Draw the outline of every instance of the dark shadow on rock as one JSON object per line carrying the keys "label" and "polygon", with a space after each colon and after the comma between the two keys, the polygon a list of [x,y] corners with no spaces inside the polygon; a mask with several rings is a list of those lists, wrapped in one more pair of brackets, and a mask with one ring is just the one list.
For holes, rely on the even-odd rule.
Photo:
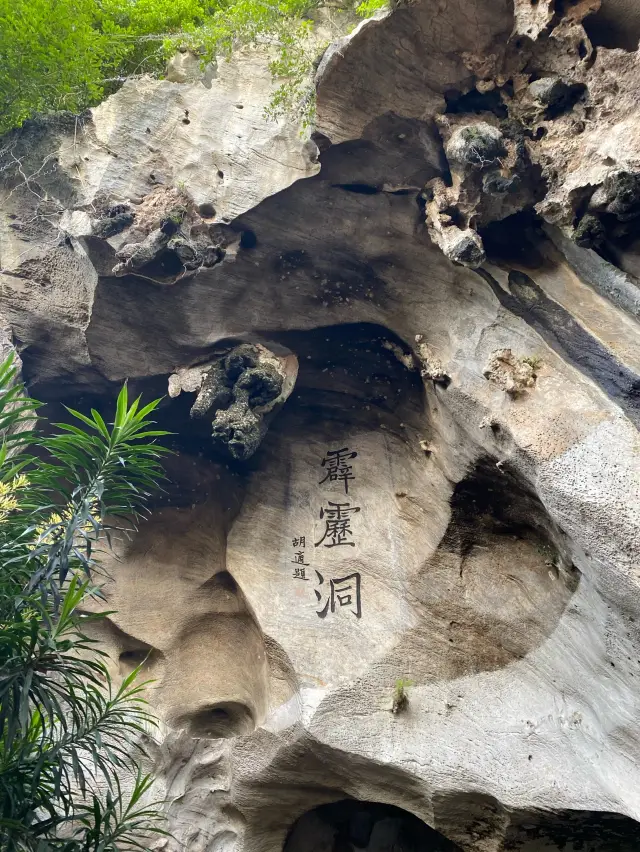
{"label": "dark shadow on rock", "polygon": [[636,852],[640,835],[640,824],[628,817],[616,813],[561,809],[553,812],[534,809],[510,809],[491,796],[481,792],[463,791],[437,794],[434,800],[435,825],[465,849],[482,849],[486,848],[499,849],[503,852]]}
{"label": "dark shadow on rock", "polygon": [[355,852],[360,849],[369,852],[385,852],[392,849],[396,852],[460,852],[460,848],[434,829],[428,826],[414,815],[398,807],[373,802],[346,799],[337,802],[320,806],[302,815],[292,827],[283,848],[283,852],[307,852],[312,848],[318,852]]}
{"label": "dark shadow on rock", "polygon": [[434,555],[427,560],[413,587],[415,611],[421,626],[407,631],[381,665],[388,671],[386,678],[391,683],[408,672],[416,683],[451,679],[477,672],[498,669],[524,657],[539,646],[552,634],[579,582],[579,572],[566,556],[563,535],[547,514],[541,502],[521,478],[504,467],[499,469],[492,459],[481,460],[456,487],[451,498],[451,520],[444,536]]}
{"label": "dark shadow on rock", "polygon": [[636,852],[640,846],[640,823],[626,816],[614,813],[572,810],[567,809],[552,813],[537,811],[519,811],[511,815],[510,824],[505,836],[504,849],[514,852],[534,852],[539,849],[543,852],[613,852]]}
{"label": "dark shadow on rock", "polygon": [[598,340],[594,337],[560,305],[548,297],[531,277],[520,271],[510,271],[509,276],[510,293],[506,292],[486,270],[476,270],[489,285],[504,308],[525,320],[566,361],[570,363],[591,379],[614,401],[619,405],[636,425],[640,425],[640,376],[619,362],[611,352]]}

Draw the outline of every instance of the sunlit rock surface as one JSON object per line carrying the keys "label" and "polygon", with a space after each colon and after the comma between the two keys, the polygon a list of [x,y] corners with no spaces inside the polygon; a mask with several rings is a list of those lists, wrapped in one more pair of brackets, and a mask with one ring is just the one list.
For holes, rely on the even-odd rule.
{"label": "sunlit rock surface", "polygon": [[[134,80],[90,114],[36,120],[2,141],[1,304],[31,390],[51,404],[110,405],[121,381],[145,395],[165,395],[158,420],[175,435],[167,489],[136,536],[116,542],[104,592],[113,614],[100,630],[117,681],[142,661],[162,728],[150,750],[173,836],[155,845],[172,852],[332,852],[410,850],[629,852],[638,848],[640,813],[640,338],[640,175],[637,14],[622,0],[563,3],[546,0],[424,0],[362,24],[327,52],[317,71],[318,109],[314,133],[263,118],[274,84],[259,53],[250,52],[199,77],[185,58],[175,62],[170,81]],[[392,712],[398,688],[406,691],[401,712]]]}

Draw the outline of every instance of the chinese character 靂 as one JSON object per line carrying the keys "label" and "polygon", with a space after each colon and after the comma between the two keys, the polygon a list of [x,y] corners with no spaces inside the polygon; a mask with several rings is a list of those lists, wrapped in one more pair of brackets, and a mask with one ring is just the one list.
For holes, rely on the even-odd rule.
{"label": "chinese character \u9742", "polygon": [[356,546],[354,542],[346,538],[353,535],[351,528],[351,513],[355,513],[360,512],[360,507],[352,506],[348,503],[335,503],[328,501],[328,508],[321,508],[319,517],[325,521],[325,527],[324,536],[313,546],[317,547],[325,541],[324,547],[332,547],[342,545]]}

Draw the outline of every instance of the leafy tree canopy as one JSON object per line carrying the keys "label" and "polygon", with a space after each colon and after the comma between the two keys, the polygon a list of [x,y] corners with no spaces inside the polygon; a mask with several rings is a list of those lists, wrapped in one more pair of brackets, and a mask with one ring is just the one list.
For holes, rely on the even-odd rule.
{"label": "leafy tree canopy", "polygon": [[[273,75],[289,78],[279,91],[271,108],[271,115],[290,110],[304,95],[303,86],[318,48],[310,48],[309,36],[313,19],[321,6],[328,6],[327,0],[0,0],[0,133],[13,128],[35,113],[55,109],[65,109],[77,112],[96,103],[130,75],[141,73],[161,74],[168,56],[181,44],[197,51],[204,61],[229,53],[234,47],[267,39],[279,47],[279,54],[272,64]],[[335,0],[331,8],[338,13],[356,13],[366,17],[385,5],[386,0]]]}

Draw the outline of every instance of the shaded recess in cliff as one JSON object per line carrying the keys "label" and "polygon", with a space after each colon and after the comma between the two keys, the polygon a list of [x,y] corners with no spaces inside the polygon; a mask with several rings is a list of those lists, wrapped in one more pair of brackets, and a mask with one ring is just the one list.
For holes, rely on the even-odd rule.
{"label": "shaded recess in cliff", "polygon": [[400,421],[417,429],[429,429],[425,421],[426,399],[422,382],[411,349],[390,329],[370,323],[350,323],[302,331],[281,332],[273,335],[276,340],[296,352],[301,363],[297,385],[288,408],[293,408],[310,421],[317,417],[369,425],[373,428],[389,428],[393,422],[397,430]]}
{"label": "shaded recess in cliff", "polygon": [[[416,552],[428,554],[410,578],[412,615],[392,646],[375,664],[379,681],[392,684],[410,672],[414,685],[450,681],[479,672],[500,670],[533,654],[552,636],[579,587],[580,572],[570,559],[571,544],[528,484],[516,471],[489,458],[481,458],[454,488],[450,498],[451,516],[441,539],[431,556],[424,544],[423,528],[432,522],[427,515],[420,519],[414,531]],[[333,695],[332,706],[346,713],[363,709],[370,699],[366,680],[361,680],[357,689],[343,692],[344,706]],[[400,502],[417,503],[415,494],[401,494]]]}
{"label": "shaded recess in cliff", "polygon": [[563,809],[554,810],[536,809],[527,810],[507,808],[492,796],[478,792],[462,792],[449,794],[437,794],[435,804],[436,824],[465,849],[484,849],[484,843],[505,852],[616,852],[635,852],[640,824],[626,816],[616,813]]}
{"label": "shaded recess in cliff", "polygon": [[505,836],[504,848],[516,851],[540,848],[552,852],[571,849],[580,850],[584,852],[635,852],[640,834],[640,823],[626,816],[614,813],[573,810],[562,810],[554,812],[534,811],[527,812],[517,811],[510,816],[510,824]]}
{"label": "shaded recess in cliff", "polygon": [[635,0],[605,0],[601,8],[596,13],[585,20],[585,30],[594,45],[613,49],[618,48],[628,51],[637,51],[640,38],[640,9]]}
{"label": "shaded recess in cliff", "polygon": [[300,817],[291,829],[283,848],[283,852],[308,852],[310,846],[323,852],[349,852],[354,849],[369,850],[373,852],[389,849],[399,852],[461,852],[460,848],[410,813],[394,806],[355,800],[345,800],[320,806]]}
{"label": "shaded recess in cliff", "polygon": [[226,545],[229,529],[242,504],[243,481],[224,465],[182,453],[166,459],[166,488],[151,505],[150,515],[134,534],[113,535],[114,552],[102,555],[99,574],[104,599],[99,605],[110,609],[109,617],[86,627],[92,637],[100,640],[115,679],[126,675],[139,664],[144,677],[153,678],[152,695],[155,710],[171,729],[182,731],[187,738],[216,739],[247,735],[263,722],[270,709],[288,700],[296,689],[296,676],[287,657],[275,640],[265,637],[247,599],[226,562]]}
{"label": "shaded recess in cliff", "polygon": [[[378,321],[398,309],[396,289],[387,283],[388,273],[403,264],[404,247],[396,246],[390,235],[400,227],[412,234],[419,226],[419,210],[414,200],[425,181],[439,172],[441,151],[437,136],[430,124],[389,115],[373,122],[365,139],[332,147],[322,155],[322,174],[298,183],[233,222],[228,230],[239,237],[251,233],[254,238],[250,247],[241,241],[237,253],[214,268],[166,289],[140,279],[100,276],[86,337],[92,363],[108,379],[164,372],[205,360],[217,341],[258,328],[266,336],[274,330],[299,325],[302,314],[308,327],[363,320]],[[363,185],[381,188],[373,195],[343,191],[342,185]],[[126,329],[114,351],[114,328]],[[307,228],[308,210],[314,209],[314,227]]]}

